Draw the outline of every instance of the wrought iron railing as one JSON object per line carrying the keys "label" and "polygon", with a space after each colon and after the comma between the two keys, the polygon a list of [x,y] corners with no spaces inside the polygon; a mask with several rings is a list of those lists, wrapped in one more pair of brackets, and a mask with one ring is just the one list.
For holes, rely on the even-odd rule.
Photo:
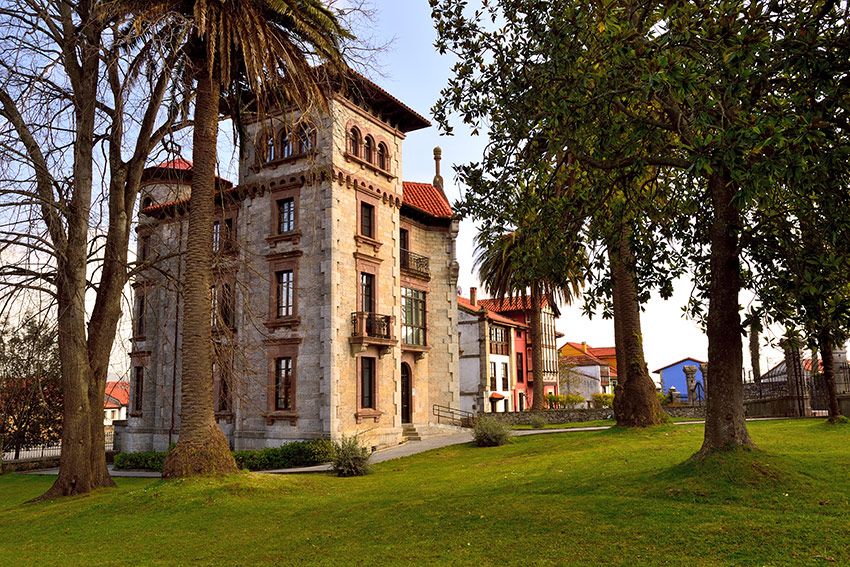
{"label": "wrought iron railing", "polygon": [[447,406],[433,405],[433,414],[437,419],[437,424],[445,424],[463,427],[472,427],[474,424],[475,414],[471,412],[454,408]]}
{"label": "wrought iron railing", "polygon": [[401,249],[400,261],[402,269],[417,275],[428,277],[430,276],[430,258],[417,254],[405,249]]}
{"label": "wrought iron railing", "polygon": [[383,315],[370,312],[354,312],[351,317],[352,325],[352,336],[357,337],[366,337],[393,340],[393,317],[388,315]]}

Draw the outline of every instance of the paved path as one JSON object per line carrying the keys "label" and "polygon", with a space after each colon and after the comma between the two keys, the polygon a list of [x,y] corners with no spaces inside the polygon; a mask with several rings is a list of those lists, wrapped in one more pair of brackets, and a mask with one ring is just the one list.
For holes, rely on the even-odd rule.
{"label": "paved path", "polygon": [[[410,442],[378,451],[372,454],[370,463],[378,463],[410,456],[427,451],[453,445],[464,444],[472,441],[472,432],[467,429],[449,434],[431,437],[418,441]],[[594,426],[590,427],[558,428],[527,430],[514,430],[513,434],[518,437],[545,434],[601,431],[609,429],[613,426]],[[266,474],[289,474],[322,473],[329,472],[332,467],[328,464],[307,467],[259,471]],[[161,477],[160,473],[151,471],[129,470],[116,470],[109,464],[110,475],[116,477],[157,478]],[[49,475],[58,475],[58,468],[28,472],[28,474]],[[674,422],[673,425],[686,425],[703,424],[704,420]],[[781,419],[786,418],[753,418],[746,421]]]}

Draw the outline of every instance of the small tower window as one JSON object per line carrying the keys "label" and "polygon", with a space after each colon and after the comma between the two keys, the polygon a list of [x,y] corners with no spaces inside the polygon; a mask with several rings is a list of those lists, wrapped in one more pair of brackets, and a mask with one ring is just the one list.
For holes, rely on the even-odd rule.
{"label": "small tower window", "polygon": [[388,171],[388,153],[386,145],[382,142],[378,144],[377,151],[377,166],[384,171]]}
{"label": "small tower window", "polygon": [[276,155],[276,148],[274,136],[268,136],[266,143],[266,162],[270,162],[275,160],[277,156]]}
{"label": "small tower window", "polygon": [[366,136],[364,144],[364,159],[369,163],[373,163],[374,159],[374,139],[370,136]]}
{"label": "small tower window", "polygon": [[287,130],[283,129],[280,134],[281,140],[281,158],[286,159],[293,156],[293,146],[292,142],[291,137]]}
{"label": "small tower window", "polygon": [[361,152],[361,147],[362,143],[360,131],[355,127],[350,130],[349,139],[349,150],[352,155],[359,157]]}
{"label": "small tower window", "polygon": [[315,141],[315,130],[305,126],[300,129],[299,137],[300,153],[302,154],[306,154],[310,152],[314,149]]}

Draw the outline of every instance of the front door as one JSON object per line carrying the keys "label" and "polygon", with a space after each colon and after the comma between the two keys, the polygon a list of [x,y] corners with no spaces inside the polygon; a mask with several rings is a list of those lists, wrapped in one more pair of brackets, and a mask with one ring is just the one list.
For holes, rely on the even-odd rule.
{"label": "front door", "polygon": [[403,363],[401,369],[401,413],[402,423],[412,423],[412,416],[411,405],[412,397],[411,376],[410,367],[405,363]]}

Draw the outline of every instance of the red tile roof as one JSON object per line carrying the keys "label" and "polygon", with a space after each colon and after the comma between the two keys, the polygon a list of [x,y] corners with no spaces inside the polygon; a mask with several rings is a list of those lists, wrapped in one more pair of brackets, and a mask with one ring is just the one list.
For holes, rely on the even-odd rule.
{"label": "red tile roof", "polygon": [[192,169],[192,162],[180,157],[175,159],[166,161],[159,164],[153,167],[166,169],[181,170],[185,170],[187,171]]}
{"label": "red tile roof", "polygon": [[451,206],[442,191],[431,184],[403,181],[403,203],[436,218],[452,218],[454,215]]}
{"label": "red tile roof", "polygon": [[609,364],[590,354],[583,354],[581,355],[565,356],[560,359],[570,365],[578,367],[581,366],[591,366],[608,367]]}
{"label": "red tile roof", "polygon": [[569,341],[562,345],[559,350],[568,345],[580,351],[582,351],[586,346],[587,350],[587,354],[600,358],[605,357],[616,357],[616,347],[593,347],[584,343],[570,342]]}
{"label": "red tile roof", "polygon": [[157,212],[168,209],[169,208],[188,204],[190,201],[190,199],[180,199],[182,200],[169,201],[169,202],[154,204],[147,207],[141,210],[142,213],[150,215]]}
{"label": "red tile roof", "polygon": [[[479,300],[480,304],[485,305],[488,309],[499,312],[522,311],[528,311],[531,307],[531,300],[529,296],[520,297],[520,296],[510,298],[506,298],[502,300],[494,299],[483,299]],[[542,297],[541,302],[541,307],[549,306],[548,299]]]}
{"label": "red tile roof", "polygon": [[104,409],[117,409],[129,405],[130,389],[130,383],[126,381],[107,381],[104,400]]}
{"label": "red tile roof", "polygon": [[503,316],[482,306],[479,299],[478,306],[473,306],[469,299],[459,296],[457,298],[458,307],[470,312],[478,314],[484,312],[487,318],[498,323],[521,328],[528,328],[528,326],[522,323]]}
{"label": "red tile roof", "polygon": [[[192,170],[193,166],[192,162],[180,157],[174,159],[165,161],[159,164],[145,168],[142,175],[142,182],[153,181],[180,181],[186,183],[191,183],[192,179]],[[233,188],[233,183],[220,177],[216,177],[216,186],[226,189]]]}

